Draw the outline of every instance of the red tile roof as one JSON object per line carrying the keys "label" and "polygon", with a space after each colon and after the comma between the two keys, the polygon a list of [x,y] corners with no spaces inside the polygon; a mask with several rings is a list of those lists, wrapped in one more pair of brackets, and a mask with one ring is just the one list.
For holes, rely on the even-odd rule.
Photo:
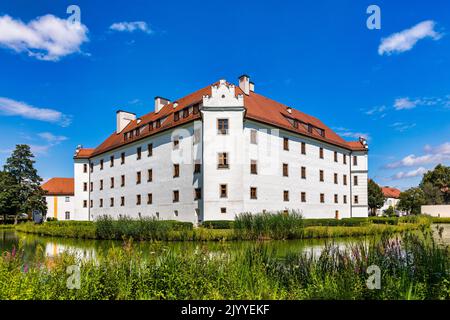
{"label": "red tile roof", "polygon": [[78,151],[74,157],[75,158],[81,159],[85,158],[89,158],[93,153],[95,149],[93,148],[82,148],[78,150]]}
{"label": "red tile roof", "polygon": [[[245,118],[268,124],[286,130],[336,145],[349,150],[367,150],[363,144],[359,141],[348,142],[344,140],[318,119],[290,107],[291,112],[287,112],[288,106],[282,104],[251,91],[249,95],[245,95],[239,86],[235,86],[235,95],[244,95],[244,105],[246,109]],[[87,158],[98,155],[105,152],[168,129],[201,118],[200,113],[194,115],[191,112],[187,118],[180,117],[178,121],[174,122],[174,113],[183,109],[196,103],[202,102],[203,96],[207,95],[211,95],[211,86],[219,84],[217,82],[166,105],[157,113],[151,112],[137,119],[132,121],[118,134],[114,131],[108,138],[95,149],[81,149],[76,158]],[[148,123],[167,116],[167,118],[160,128],[155,128],[151,131],[147,130],[137,138],[125,141],[123,133],[130,131]],[[290,123],[287,117],[296,119],[306,124],[310,124],[325,131],[324,137],[314,130],[310,133],[304,126],[300,125],[296,128]],[[174,102],[179,104],[174,109]],[[84,150],[91,150],[88,152],[81,152]]]}
{"label": "red tile roof", "polygon": [[74,195],[74,178],[62,178],[56,177],[58,178],[52,178],[46,182],[41,186],[43,190],[47,191],[46,195]]}
{"label": "red tile roof", "polygon": [[395,188],[387,187],[383,187],[381,188],[384,196],[388,198],[394,198],[398,199],[400,195],[401,191]]}

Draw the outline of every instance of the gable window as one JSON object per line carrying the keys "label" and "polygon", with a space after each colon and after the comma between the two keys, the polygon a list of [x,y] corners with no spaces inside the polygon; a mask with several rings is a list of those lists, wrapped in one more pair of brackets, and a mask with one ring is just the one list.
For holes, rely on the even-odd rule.
{"label": "gable window", "polygon": [[121,196],[121,201],[120,206],[124,206],[125,204],[125,197],[123,196]]}
{"label": "gable window", "polygon": [[321,170],[319,172],[319,178],[320,182],[323,182],[324,180],[324,172],[325,171]]}
{"label": "gable window", "polygon": [[152,169],[148,169],[147,172],[147,182],[151,182],[153,179]]}
{"label": "gable window", "polygon": [[125,162],[125,152],[122,152],[121,155],[121,164],[124,164]]}
{"label": "gable window", "polygon": [[218,169],[227,169],[229,168],[228,157],[228,153],[224,152],[218,154]]}
{"label": "gable window", "polygon": [[358,184],[358,176],[354,176],[353,179],[354,177],[354,183],[353,183],[356,187]]}
{"label": "gable window", "polygon": [[136,198],[136,205],[141,205],[141,195],[137,195]]}
{"label": "gable window", "polygon": [[198,200],[201,199],[201,188],[195,188],[194,191],[194,200]]}
{"label": "gable window", "polygon": [[100,170],[103,170],[103,166],[104,162],[102,158],[100,161]]}
{"label": "gable window", "polygon": [[320,159],[323,159],[324,157],[324,151],[322,147],[320,147],[319,151],[319,155]]}
{"label": "gable window", "polygon": [[220,193],[220,198],[227,198],[227,185],[225,184],[221,184],[220,186],[220,190],[219,195]]}
{"label": "gable window", "polygon": [[250,170],[251,174],[257,174],[257,161],[255,160],[251,160]]}
{"label": "gable window", "polygon": [[353,165],[357,166],[357,156],[353,156]]}
{"label": "gable window", "polygon": [[301,142],[301,154],[305,155],[306,153],[306,144],[305,142]]}
{"label": "gable window", "polygon": [[250,198],[253,199],[257,199],[257,188],[255,187],[251,187],[250,190]]}
{"label": "gable window", "polygon": [[179,192],[178,190],[174,190],[173,193],[173,202],[179,202]]}
{"label": "gable window", "polygon": [[288,164],[284,163],[283,162],[282,168],[283,172],[283,176],[286,177],[288,177]]}
{"label": "gable window", "polygon": [[136,184],[140,184],[141,182],[141,173],[139,170],[136,175]]}
{"label": "gable window", "polygon": [[180,171],[179,164],[174,164],[173,167],[173,176],[174,178],[179,177],[180,173]]}
{"label": "gable window", "polygon": [[223,135],[229,134],[228,133],[229,126],[228,119],[218,119],[217,122],[217,130],[218,134]]}
{"label": "gable window", "polygon": [[110,167],[113,167],[114,165],[114,155],[110,156]]}
{"label": "gable window", "polygon": [[321,193],[320,196],[320,203],[324,203],[325,201],[325,197],[324,193]]}
{"label": "gable window", "polygon": [[284,190],[283,193],[283,200],[287,202],[288,200],[289,202],[289,192],[288,190]]}
{"label": "gable window", "polygon": [[302,179],[306,179],[306,167],[302,166],[301,169],[301,177]]}
{"label": "gable window", "polygon": [[338,154],[335,150],[334,153],[334,162],[338,162]]}
{"label": "gable window", "polygon": [[255,129],[251,129],[250,134],[250,140],[251,144],[257,144],[257,130]]}
{"label": "gable window", "polygon": [[114,177],[111,177],[110,180],[110,188],[114,188]]}
{"label": "gable window", "polygon": [[143,148],[139,147],[137,149],[137,160],[140,160],[141,159],[142,149]]}
{"label": "gable window", "polygon": [[153,144],[151,143],[147,145],[148,154],[148,158],[149,157],[153,155]]}
{"label": "gable window", "polygon": [[125,175],[121,175],[121,187],[124,187],[125,185]]}
{"label": "gable window", "polygon": [[148,193],[147,196],[147,204],[152,204],[152,193]]}
{"label": "gable window", "polygon": [[289,150],[289,139],[286,137],[284,137],[283,140],[283,149],[285,150]]}
{"label": "gable window", "polygon": [[306,192],[301,192],[301,202],[306,202]]}

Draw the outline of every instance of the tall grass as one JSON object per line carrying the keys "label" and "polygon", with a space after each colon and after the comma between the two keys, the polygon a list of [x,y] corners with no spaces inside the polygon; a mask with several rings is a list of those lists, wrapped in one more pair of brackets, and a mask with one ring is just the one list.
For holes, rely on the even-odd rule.
{"label": "tall grass", "polygon": [[[121,247],[115,247],[99,255],[97,260],[79,260],[73,255],[66,253],[52,259],[44,257],[39,251],[34,262],[24,265],[21,249],[6,253],[0,259],[0,299],[450,299],[450,270],[449,249],[435,245],[429,231],[418,234],[404,234],[395,238],[385,237],[378,241],[360,241],[341,249],[329,242],[319,254],[308,252],[291,253],[282,257],[259,243],[244,250],[234,252],[225,247],[218,251],[210,251],[205,247],[201,247],[195,252],[176,251],[168,250],[159,244],[154,244],[153,254],[146,258],[128,241]],[[81,271],[81,287],[77,290],[69,290],[66,286],[66,267],[79,263]],[[372,264],[381,268],[381,289],[370,290],[366,285],[368,277],[367,270]]]}

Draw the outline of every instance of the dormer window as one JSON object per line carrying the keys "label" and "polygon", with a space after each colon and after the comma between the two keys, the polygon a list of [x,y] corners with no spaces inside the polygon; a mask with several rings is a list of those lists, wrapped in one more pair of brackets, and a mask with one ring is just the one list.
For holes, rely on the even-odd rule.
{"label": "dormer window", "polygon": [[161,121],[162,120],[158,119],[156,121],[156,128],[160,128],[161,126]]}
{"label": "dormer window", "polygon": [[179,116],[179,112],[178,111],[174,113],[174,121],[178,121],[180,117]]}
{"label": "dormer window", "polygon": [[189,116],[189,108],[185,108],[184,110],[183,108],[183,118],[185,118]]}
{"label": "dormer window", "polygon": [[294,120],[293,124],[294,128],[298,128],[298,121],[296,120]]}
{"label": "dormer window", "polygon": [[308,127],[308,133],[312,133],[313,130],[311,129],[313,129],[312,125],[308,124],[308,125],[307,129]]}
{"label": "dormer window", "polygon": [[150,122],[149,125],[149,131],[152,131],[153,129],[153,122]]}
{"label": "dormer window", "polygon": [[199,104],[195,104],[194,106],[193,104],[193,114],[198,114],[199,112]]}

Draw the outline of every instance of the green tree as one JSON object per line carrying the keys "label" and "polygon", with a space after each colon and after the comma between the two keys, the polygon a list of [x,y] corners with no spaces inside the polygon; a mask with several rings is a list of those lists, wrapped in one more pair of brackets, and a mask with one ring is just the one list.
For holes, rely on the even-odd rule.
{"label": "green tree", "polygon": [[0,171],[0,215],[3,215],[3,223],[6,223],[6,216],[9,214],[13,214],[17,212],[20,205],[18,198],[18,193],[19,189],[16,183],[14,178],[9,173],[4,171]]}
{"label": "green tree", "polygon": [[[427,199],[427,203],[432,204],[440,204],[444,203],[446,204],[450,204],[450,167],[440,164],[438,164],[434,169],[429,171],[425,173],[420,184],[420,186],[426,194]],[[442,196],[442,203],[432,203],[440,200]],[[440,192],[441,196],[436,195]],[[432,184],[433,188],[430,187]],[[436,191],[438,188],[439,192]]]}
{"label": "green tree", "polygon": [[14,222],[17,223],[17,217],[19,213],[26,213],[30,214],[32,209],[37,209],[46,212],[46,203],[43,196],[44,192],[41,187],[42,180],[34,166],[34,157],[28,145],[16,145],[16,148],[10,157],[6,160],[6,164],[4,166],[4,170],[10,174],[14,180],[18,188],[17,196],[17,200],[20,204],[14,213],[16,217]]}
{"label": "green tree", "polygon": [[384,210],[384,211],[383,215],[388,217],[392,217],[396,216],[395,210],[394,210],[393,206],[389,206],[388,209]]}
{"label": "green tree", "polygon": [[425,195],[422,189],[418,187],[414,187],[400,193],[400,198],[397,207],[401,210],[405,211],[409,214],[420,214],[421,210],[421,205],[426,205],[426,200]]}
{"label": "green tree", "polygon": [[376,209],[378,209],[382,207],[384,203],[385,199],[385,198],[380,187],[373,180],[369,179],[368,182],[368,205],[370,209],[372,217],[376,215]]}

